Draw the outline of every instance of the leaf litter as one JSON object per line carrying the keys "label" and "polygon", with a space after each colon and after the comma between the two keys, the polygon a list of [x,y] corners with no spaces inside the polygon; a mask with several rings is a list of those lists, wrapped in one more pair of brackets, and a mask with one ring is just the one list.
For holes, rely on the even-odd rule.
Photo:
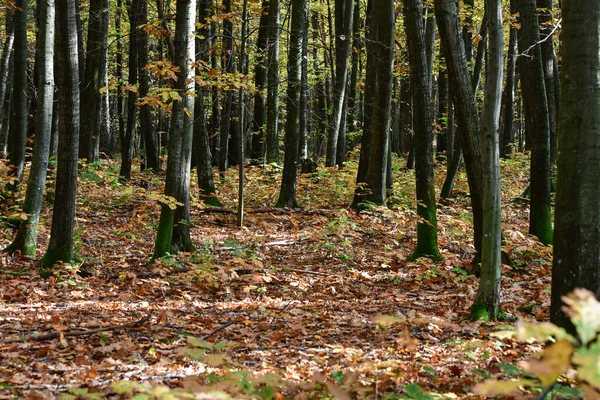
{"label": "leaf litter", "polygon": [[[236,185],[235,171],[229,170],[218,186],[224,210],[210,209],[193,197],[191,229],[196,252],[167,257],[149,265],[159,211],[156,195],[162,193],[163,174],[138,173],[127,185],[114,179],[118,165],[106,161],[96,172],[102,182],[80,178],[75,236],[78,263],[58,265],[49,280],[40,278],[33,259],[0,255],[0,328],[0,398],[51,398],[71,388],[86,388],[86,393],[108,393],[111,382],[133,381],[189,390],[206,386],[206,376],[238,373],[277,377],[275,398],[329,396],[340,398],[415,398],[422,390],[453,398],[478,398],[471,389],[486,376],[503,377],[505,364],[515,364],[540,347],[491,336],[500,323],[481,324],[466,320],[478,283],[469,263],[474,255],[465,175],[458,175],[454,198],[439,204],[438,216],[441,263],[423,259],[406,261],[415,245],[416,222],[413,173],[396,169],[388,208],[373,208],[358,214],[348,208],[353,193],[355,169],[322,169],[299,178],[298,198],[303,210],[279,210],[271,207],[277,197],[280,174],[254,166],[247,169],[245,228],[235,227]],[[503,162],[503,196],[504,250],[510,257],[512,265],[503,265],[503,309],[513,318],[544,321],[548,318],[551,251],[527,234],[527,205],[512,201],[527,184],[522,160]],[[46,202],[40,230],[38,259],[48,239],[51,206]],[[15,234],[6,224],[0,237],[0,246],[5,247]],[[444,167],[437,166],[436,183],[444,179]],[[522,399],[536,394],[521,392]],[[15,212],[8,204],[4,213]],[[213,388],[227,387],[223,381]]]}

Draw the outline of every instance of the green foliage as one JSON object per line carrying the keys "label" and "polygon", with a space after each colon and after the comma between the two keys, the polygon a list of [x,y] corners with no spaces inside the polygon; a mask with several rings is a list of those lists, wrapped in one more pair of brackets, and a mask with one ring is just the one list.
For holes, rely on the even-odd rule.
{"label": "green foliage", "polygon": [[[522,341],[535,341],[542,342],[551,341],[539,355],[526,363],[523,370],[511,365],[505,365],[501,367],[505,375],[520,377],[509,381],[488,380],[475,387],[475,392],[484,396],[506,395],[524,387],[556,393],[560,392],[561,396],[570,397],[581,396],[581,391],[557,384],[559,377],[570,369],[574,369],[577,374],[577,384],[581,389],[600,391],[600,344],[597,340],[600,336],[600,305],[592,292],[582,289],[577,289],[563,298],[565,305],[562,310],[570,317],[578,337],[571,336],[566,330],[551,323],[532,324],[518,323],[515,331],[508,334]],[[502,332],[498,334],[506,336],[507,332]]]}

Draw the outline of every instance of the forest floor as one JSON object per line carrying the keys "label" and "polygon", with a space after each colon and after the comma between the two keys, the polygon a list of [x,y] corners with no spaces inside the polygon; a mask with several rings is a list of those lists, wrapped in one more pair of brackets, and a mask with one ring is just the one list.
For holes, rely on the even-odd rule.
{"label": "forest floor", "polygon": [[[520,196],[527,184],[528,158],[518,155],[502,162],[504,250],[513,262],[502,267],[502,307],[511,322],[485,324],[466,320],[479,283],[470,266],[474,251],[465,174],[457,177],[454,199],[438,204],[439,247],[444,260],[435,263],[427,259],[408,260],[417,239],[413,172],[402,170],[403,160],[394,160],[394,185],[387,208],[372,208],[359,214],[350,209],[357,164],[350,162],[345,169],[322,169],[299,176],[298,197],[302,210],[273,209],[279,192],[280,171],[249,166],[246,171],[246,215],[244,229],[236,227],[237,173],[233,168],[217,182],[224,210],[208,208],[195,198],[192,202],[191,233],[197,252],[168,257],[149,265],[158,219],[164,174],[137,173],[127,185],[117,181],[118,163],[113,161],[87,166],[80,174],[76,223],[76,251],[81,263],[57,266],[49,279],[40,278],[34,260],[0,254],[0,398],[47,399],[68,391],[76,398],[122,398],[116,392],[151,392],[158,398],[183,390],[192,393],[215,391],[195,398],[224,398],[216,392],[227,392],[234,398],[390,398],[482,398],[472,392],[475,384],[490,376],[504,378],[521,374],[518,364],[541,347],[492,335],[518,319],[547,321],[550,298],[551,251],[528,234],[528,205]],[[51,205],[46,201],[41,225],[38,258],[43,254],[50,230]],[[15,234],[4,217],[0,232],[0,248],[9,244]],[[441,188],[446,166],[441,161],[436,168],[436,185]],[[20,212],[14,199],[2,208],[4,216]],[[521,390],[514,398],[533,398],[539,392]],[[152,384],[139,387],[127,381]]]}

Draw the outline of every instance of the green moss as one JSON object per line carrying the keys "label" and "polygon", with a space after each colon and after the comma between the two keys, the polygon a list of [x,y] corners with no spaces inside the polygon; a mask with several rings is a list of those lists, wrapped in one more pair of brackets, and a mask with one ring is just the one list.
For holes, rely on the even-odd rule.
{"label": "green moss", "polygon": [[38,263],[38,267],[40,268],[40,276],[45,277],[51,275],[53,266],[59,262],[63,262],[68,263],[72,261],[72,252],[70,248],[62,247],[49,247],[46,252],[42,258]]}
{"label": "green moss", "polygon": [[536,206],[532,206],[530,210],[531,215],[530,218],[531,223],[529,233],[536,236],[543,245],[550,245],[553,241],[553,233],[552,218],[550,206],[542,206],[538,205]]}
{"label": "green moss", "polygon": [[469,315],[469,319],[473,321],[483,320],[485,322],[489,322],[491,318],[492,319],[488,311],[486,305],[482,302],[478,301],[474,303],[472,307]]}
{"label": "green moss", "polygon": [[155,247],[152,260],[163,257],[170,251],[174,225],[174,211],[166,205],[162,205],[161,214],[155,242]]}

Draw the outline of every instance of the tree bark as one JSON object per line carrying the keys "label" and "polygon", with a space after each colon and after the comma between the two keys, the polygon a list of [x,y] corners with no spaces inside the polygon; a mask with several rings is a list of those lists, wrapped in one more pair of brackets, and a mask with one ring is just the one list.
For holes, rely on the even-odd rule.
{"label": "tree bark", "polygon": [[52,267],[58,261],[69,263],[74,258],[73,249],[73,233],[76,205],[80,117],[79,59],[78,54],[77,21],[75,9],[75,1],[69,0],[56,0],[56,62],[61,67],[56,69],[56,79],[58,94],[59,128],[58,158],[55,193],[51,231],[49,244],[44,256],[40,261],[43,275],[49,274]]}
{"label": "tree bark", "polygon": [[[413,118],[416,162],[415,166],[416,180],[417,215],[421,218],[417,226],[417,244],[411,258],[428,257],[434,259],[440,258],[437,242],[437,225],[434,174],[433,167],[433,110],[431,94],[431,87],[432,75],[429,67],[432,57],[427,58],[427,47],[430,42],[426,41],[426,26],[423,13],[423,4],[421,0],[404,0],[404,21],[407,38],[412,90],[414,94],[413,101],[415,106],[414,119]],[[426,24],[433,24],[430,18]],[[430,32],[428,36],[434,36]]]}
{"label": "tree bark", "polygon": [[103,81],[108,62],[104,56],[108,38],[109,0],[91,0],[90,4],[85,63],[85,70],[82,82],[81,97],[83,101],[81,105],[81,131],[79,155],[89,162],[97,162],[99,155],[101,121],[100,114],[102,99],[101,87],[105,86]]}
{"label": "tree bark", "polygon": [[27,133],[28,95],[27,72],[27,23],[28,1],[24,0],[16,0],[13,12],[14,24],[14,71],[12,87],[10,128],[9,129],[10,152],[9,162],[12,168],[10,174],[18,180],[8,187],[16,191],[23,178],[25,163],[25,157]]}
{"label": "tree bark", "polygon": [[266,154],[266,98],[265,93],[267,85],[267,59],[269,48],[269,14],[270,0],[263,0],[261,8],[262,10],[258,31],[257,46],[257,58],[254,71],[255,73],[255,84],[256,92],[254,96],[254,108],[253,117],[251,125],[252,139],[252,144],[250,158],[255,162],[263,162]]}
{"label": "tree bark", "polygon": [[141,136],[144,140],[145,158],[145,167],[154,171],[158,171],[160,167],[157,141],[151,106],[143,101],[149,92],[150,86],[150,72],[146,67],[149,63],[149,55],[148,34],[143,27],[148,23],[148,13],[146,0],[133,0],[134,13],[136,14],[137,30],[137,66],[139,86],[139,97],[142,103],[139,107],[140,130]]}
{"label": "tree bark", "polygon": [[561,298],[576,288],[585,288],[595,292],[597,299],[600,294],[600,221],[600,187],[597,180],[600,163],[600,93],[597,89],[600,84],[600,2],[593,0],[574,0],[563,3],[562,15],[561,80],[561,91],[559,113],[559,141],[555,221],[554,254],[552,275],[551,322],[574,332],[573,325],[563,311]]}
{"label": "tree bark", "polygon": [[267,78],[267,106],[266,149],[267,163],[279,163],[279,138],[278,129],[279,107],[279,53],[280,19],[280,0],[270,0],[268,13],[269,21],[269,42]]}
{"label": "tree bark", "polygon": [[[196,89],[197,97],[194,103],[194,124],[193,141],[195,166],[197,170],[197,177],[198,187],[200,191],[200,198],[207,204],[215,206],[222,206],[216,195],[211,160],[212,158],[210,149],[209,136],[205,114],[206,110],[204,98],[209,96],[210,90],[196,83]],[[196,58],[197,64],[209,65],[210,61],[210,23],[208,19],[211,15],[209,10],[212,0],[200,0],[198,3],[198,15],[200,27],[197,32],[196,41]],[[197,68],[197,74],[200,75],[201,71]]]}
{"label": "tree bark", "polygon": [[370,70],[373,75],[373,89],[370,126],[370,132],[368,154],[368,160],[365,177],[365,190],[362,195],[362,202],[366,201],[376,204],[385,204],[386,198],[386,179],[389,139],[389,130],[391,118],[391,100],[393,77],[393,46],[395,26],[394,4],[392,0],[372,0],[370,27],[372,29],[373,45],[367,56],[373,58],[374,68]]}
{"label": "tree bark", "polygon": [[191,62],[195,59],[195,43],[194,36],[196,13],[195,0],[176,0],[176,28],[174,45],[175,51],[175,65],[180,69],[177,73],[176,89],[181,99],[174,101],[171,122],[171,128],[169,141],[165,189],[164,194],[176,202],[171,204],[163,204],[156,237],[153,259],[164,257],[168,252],[174,254],[180,251],[193,251],[194,247],[190,237],[190,176],[193,130],[193,120],[184,110],[194,110],[194,98],[192,94],[194,87],[194,69]]}
{"label": "tree bark", "polygon": [[473,213],[474,237],[475,249],[479,254],[481,247],[483,214],[482,203],[483,183],[479,134],[479,117],[472,86],[471,77],[468,71],[466,60],[464,43],[459,32],[457,7],[454,0],[435,0],[435,12],[443,50],[447,65],[456,115],[458,120],[460,140],[463,151],[469,186]]}
{"label": "tree bark", "polygon": [[345,145],[342,149],[338,149],[338,142],[345,139],[345,123],[344,106],[347,97],[346,92],[348,80],[348,63],[350,55],[353,15],[353,0],[338,0],[335,3],[335,78],[332,123],[328,138],[326,166],[331,167],[336,165],[340,166],[343,164],[345,155]]}
{"label": "tree bark", "polygon": [[471,316],[476,319],[494,320],[498,317],[500,305],[501,253],[501,208],[500,185],[499,142],[499,123],[502,95],[504,36],[502,24],[501,0],[485,0],[486,14],[489,20],[489,56],[487,64],[487,69],[484,106],[481,118],[482,145],[483,187],[483,207],[484,213],[481,258],[482,265],[478,291],[472,310]]}
{"label": "tree bark", "polygon": [[[5,115],[4,106],[7,95],[8,89],[10,87],[8,77],[9,79],[9,73],[13,51],[14,31],[12,13],[10,7],[6,7],[5,21],[6,29],[6,36],[3,48],[2,57],[0,60],[0,122],[4,123]],[[0,130],[0,158],[4,158],[7,154],[8,131],[3,126]]]}
{"label": "tree bark", "polygon": [[[121,138],[121,163],[119,175],[122,179],[129,180],[131,176],[131,171],[136,128],[137,94],[134,90],[129,89],[127,93],[127,121],[126,130]],[[137,66],[137,49],[138,41],[137,37],[138,33],[137,24],[137,15],[131,7],[128,10],[130,30],[129,41],[128,82],[131,87],[136,86],[138,81]]]}
{"label": "tree bark", "polygon": [[45,187],[48,164],[52,120],[54,89],[54,41],[55,15],[54,0],[40,0],[37,5],[40,18],[37,47],[39,75],[38,90],[38,104],[36,118],[36,132],[34,144],[33,157],[23,208],[26,219],[20,223],[15,239],[4,251],[12,254],[18,251],[23,255],[31,257],[36,256],[37,236],[37,231]]}
{"label": "tree bark", "polygon": [[301,87],[301,71],[303,31],[307,29],[306,0],[292,0],[292,4],[288,58],[287,115],[284,162],[281,187],[277,207],[283,207],[294,208],[298,206],[296,197],[298,161],[299,131],[300,117],[299,108]]}
{"label": "tree bark", "polygon": [[541,28],[541,35],[540,40],[543,40],[541,47],[547,103],[548,110],[550,153],[550,161],[551,165],[556,165],[557,157],[557,95],[555,82],[559,77],[555,75],[554,66],[555,55],[553,38],[552,38],[554,27],[552,24],[552,0],[537,0],[537,8],[542,10],[539,13],[539,21]]}
{"label": "tree bark", "polygon": [[[508,49],[507,56],[506,81],[502,101],[502,117],[500,154],[504,157],[513,153],[515,137],[514,132],[514,116],[515,106],[514,102],[515,92],[515,85],[517,37],[517,29],[511,24],[510,28]],[[511,0],[511,13],[514,9],[514,0]]]}
{"label": "tree bark", "polygon": [[549,141],[550,131],[548,108],[544,78],[544,71],[541,50],[539,44],[540,38],[536,4],[536,0],[516,0],[516,8],[520,15],[521,30],[518,45],[520,54],[519,58],[522,90],[524,106],[526,128],[531,140],[531,163],[530,174],[531,178],[530,219],[529,233],[535,235],[544,244],[552,243],[552,228],[550,196],[550,145]]}

